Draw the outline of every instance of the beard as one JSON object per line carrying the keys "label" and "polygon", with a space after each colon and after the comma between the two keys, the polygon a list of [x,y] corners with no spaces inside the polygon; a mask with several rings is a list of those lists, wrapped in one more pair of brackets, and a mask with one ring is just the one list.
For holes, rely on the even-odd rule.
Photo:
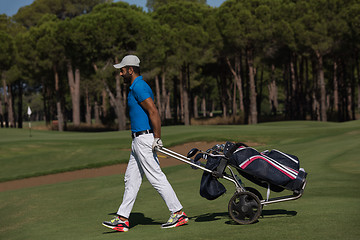
{"label": "beard", "polygon": [[126,73],[126,74],[122,76],[124,80],[125,85],[126,84],[129,84],[131,81],[131,75],[128,73]]}

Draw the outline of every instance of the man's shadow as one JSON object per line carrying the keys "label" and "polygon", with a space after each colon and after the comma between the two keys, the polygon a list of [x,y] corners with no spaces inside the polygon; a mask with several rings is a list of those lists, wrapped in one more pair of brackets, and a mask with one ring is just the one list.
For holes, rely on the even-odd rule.
{"label": "man's shadow", "polygon": [[[130,229],[137,226],[138,225],[161,225],[162,223],[154,221],[153,219],[146,217],[145,216],[143,213],[138,213],[134,212],[136,213],[131,213],[129,219],[130,227],[129,225]],[[107,234],[119,232],[115,230],[111,230],[106,232],[102,233],[104,234]],[[116,213],[110,213],[107,215],[116,215]]]}

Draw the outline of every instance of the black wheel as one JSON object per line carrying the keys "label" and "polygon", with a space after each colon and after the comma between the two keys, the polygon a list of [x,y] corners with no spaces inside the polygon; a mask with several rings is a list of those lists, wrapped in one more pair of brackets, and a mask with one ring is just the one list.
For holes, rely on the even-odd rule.
{"label": "black wheel", "polygon": [[261,214],[262,208],[262,206],[259,199],[254,193],[248,192],[238,192],[240,193],[235,193],[233,197],[230,199],[228,207],[229,213],[232,219],[236,222],[240,224],[249,224],[254,223],[258,219]]}

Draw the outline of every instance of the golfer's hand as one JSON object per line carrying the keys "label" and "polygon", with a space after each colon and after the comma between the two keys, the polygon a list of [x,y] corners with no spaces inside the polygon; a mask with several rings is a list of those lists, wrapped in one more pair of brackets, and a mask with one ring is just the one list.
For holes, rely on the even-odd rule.
{"label": "golfer's hand", "polygon": [[152,150],[155,151],[162,148],[163,146],[162,140],[159,138],[154,138],[154,141],[152,145]]}

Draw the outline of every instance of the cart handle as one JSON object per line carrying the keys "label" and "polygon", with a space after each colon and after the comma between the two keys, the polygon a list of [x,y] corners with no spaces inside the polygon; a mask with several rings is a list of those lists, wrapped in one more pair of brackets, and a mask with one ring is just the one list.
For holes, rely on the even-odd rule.
{"label": "cart handle", "polygon": [[[164,147],[160,148],[157,148],[157,151],[166,155],[174,158],[188,164],[193,166],[194,167],[201,169],[212,174],[214,172],[202,166],[200,166],[192,162],[191,163],[191,158],[188,158],[183,155],[180,154]],[[234,186],[238,186],[238,183],[233,179],[229,177],[225,176],[223,176],[223,178],[232,182],[236,185]]]}
{"label": "cart handle", "polygon": [[200,166],[192,162],[191,163],[191,158],[188,158],[183,155],[180,154],[164,147],[163,146],[160,150],[158,147],[157,151],[166,155],[174,158],[181,161],[193,166],[194,167],[201,169],[210,173],[212,173],[212,171],[202,166]]}

